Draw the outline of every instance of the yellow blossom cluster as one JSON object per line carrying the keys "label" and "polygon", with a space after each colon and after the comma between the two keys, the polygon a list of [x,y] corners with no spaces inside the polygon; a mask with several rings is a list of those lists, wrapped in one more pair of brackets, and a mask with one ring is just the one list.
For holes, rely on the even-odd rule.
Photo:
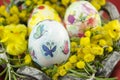
{"label": "yellow blossom cluster", "polygon": [[104,6],[106,4],[106,0],[91,0],[91,4],[98,10],[100,10],[102,6]]}
{"label": "yellow blossom cluster", "polygon": [[[63,18],[66,10],[69,5],[74,2],[78,0],[24,0],[23,3],[25,3],[20,5],[14,4],[10,4],[10,6],[6,5],[6,6],[4,5],[0,6],[0,13],[1,11],[0,16],[0,25],[5,25],[13,23],[15,24],[22,23],[27,24],[27,22],[29,18],[31,13],[34,8],[35,7],[39,5],[44,4],[48,5],[56,10],[60,16],[61,17]],[[106,1],[105,3],[106,0],[99,0],[101,1],[97,0],[93,0],[89,1],[94,5],[92,6],[95,6],[98,11],[103,5],[105,5]],[[15,2],[10,2],[13,3]]]}
{"label": "yellow blossom cluster", "polygon": [[[27,34],[27,27],[25,25],[21,24],[9,24],[11,25],[4,26],[0,26],[0,33],[1,31],[0,38],[0,43],[2,43],[5,49],[5,52],[8,53],[6,54],[11,56],[15,58],[13,59],[18,59],[17,55],[18,56],[21,58],[25,57],[24,58],[24,62],[22,63],[26,64],[30,64],[31,63],[31,59],[30,54],[27,54],[27,38],[26,40]],[[20,62],[15,62],[13,63],[17,64]]]}
{"label": "yellow blossom cluster", "polygon": [[27,7],[30,7],[32,5],[34,7],[38,5],[45,4],[50,6],[56,10],[60,15],[62,17],[63,17],[66,9],[69,5],[70,4],[75,1],[77,0],[25,0],[25,3]]}
{"label": "yellow blossom cluster", "polygon": [[[22,8],[16,4],[11,5],[10,7],[4,5],[0,6],[0,33],[0,43],[1,41],[4,45],[8,54],[14,56],[14,57],[22,55],[24,52],[25,54],[23,63],[27,64],[31,63],[31,59],[30,54],[27,54],[27,42],[26,38],[27,34],[27,26],[25,26],[28,20],[32,10],[37,6],[43,4],[49,5],[50,6],[56,10],[63,19],[64,15],[64,14],[67,8],[72,2],[77,1],[75,0],[24,0],[24,1],[22,5],[25,8]],[[74,38],[77,40],[72,40],[71,38],[71,54],[69,58],[65,63],[59,65],[55,65],[57,66],[55,73],[53,70],[48,69],[46,72],[48,75],[52,75],[52,79],[54,80],[58,80],[58,77],[61,76],[65,76],[71,69],[81,71],[86,71],[87,65],[95,61],[97,57],[103,56],[106,54],[105,52],[109,53],[113,51],[113,45],[114,41],[116,41],[120,39],[120,24],[118,20],[114,20],[102,26],[98,26],[94,28],[86,30],[84,34],[84,37],[80,38]],[[99,9],[106,4],[106,0],[90,0],[90,1],[97,10],[101,10]],[[24,23],[24,25],[23,25],[19,23]],[[53,74],[50,74],[51,70]]]}
{"label": "yellow blossom cluster", "polygon": [[61,76],[65,76],[69,71],[69,70],[73,69],[82,70],[86,70],[87,64],[94,62],[96,59],[97,58],[95,57],[107,55],[105,54],[109,53],[113,51],[113,42],[119,40],[120,38],[120,24],[118,20],[114,20],[112,21],[111,21],[103,26],[99,26],[85,31],[85,36],[79,39],[79,42],[75,42],[75,40],[71,41],[71,55],[66,63],[62,64],[63,65],[58,66],[58,68],[56,72],[53,76],[53,80],[58,80],[58,77]]}
{"label": "yellow blossom cluster", "polygon": [[3,12],[1,13],[0,14],[0,25],[4,25],[13,24],[11,23],[15,24],[22,23],[26,23],[29,16],[29,14],[27,10],[28,9],[24,9],[20,10],[16,5],[12,5],[9,10],[8,7],[4,5],[3,5],[1,6],[0,7],[0,12]]}
{"label": "yellow blossom cluster", "polygon": [[4,5],[0,6],[0,13],[1,11],[0,16],[0,25],[7,25],[12,23],[15,24],[22,23],[27,24],[27,22],[29,18],[31,13],[34,8],[35,7],[39,5],[44,4],[48,5],[56,10],[61,17],[63,17],[66,9],[69,5],[70,4],[75,1],[77,0],[24,0],[26,1],[22,1],[25,3],[19,6],[17,4],[13,4],[10,6],[7,5],[7,6]]}

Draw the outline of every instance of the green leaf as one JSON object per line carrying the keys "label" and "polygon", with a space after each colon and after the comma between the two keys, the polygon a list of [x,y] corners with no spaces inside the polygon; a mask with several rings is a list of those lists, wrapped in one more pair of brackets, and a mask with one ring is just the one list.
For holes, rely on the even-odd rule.
{"label": "green leaf", "polygon": [[52,75],[54,75],[57,71],[58,67],[55,65],[53,68]]}

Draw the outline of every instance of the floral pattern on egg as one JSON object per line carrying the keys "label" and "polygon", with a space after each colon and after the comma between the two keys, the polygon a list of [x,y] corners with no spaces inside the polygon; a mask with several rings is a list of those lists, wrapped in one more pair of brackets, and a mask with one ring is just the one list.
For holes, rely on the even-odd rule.
{"label": "floral pattern on egg", "polygon": [[97,26],[101,25],[101,20],[98,12],[97,11],[89,2],[85,1],[77,1],[73,3],[67,8],[64,19],[64,21],[70,37],[80,37],[84,36],[84,32],[86,29],[93,28]]}

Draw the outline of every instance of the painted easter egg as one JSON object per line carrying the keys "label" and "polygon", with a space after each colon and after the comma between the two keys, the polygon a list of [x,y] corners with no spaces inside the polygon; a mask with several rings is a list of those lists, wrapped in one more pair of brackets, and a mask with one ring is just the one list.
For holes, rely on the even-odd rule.
{"label": "painted easter egg", "polygon": [[94,27],[99,26],[101,25],[101,21],[98,11],[91,5],[93,4],[91,4],[87,1],[75,1],[77,2],[73,2],[67,9],[65,13],[64,20],[64,22],[65,24],[70,37],[80,37],[84,36],[84,33],[86,29],[89,29]]}
{"label": "painted easter egg", "polygon": [[31,31],[34,26],[40,21],[42,21],[48,19],[54,20],[60,22],[61,22],[61,19],[56,11],[51,7],[47,5],[43,4],[44,5],[40,5],[35,8],[34,8],[32,12],[29,20],[28,21],[28,33],[30,34]]}
{"label": "painted easter egg", "polygon": [[67,32],[64,26],[59,22],[52,20],[45,20],[40,22],[33,28],[33,29],[30,34],[29,39],[28,48],[32,58],[34,62],[40,65],[41,66],[50,66],[54,64],[59,64],[66,61],[68,58],[70,54],[70,40]]}

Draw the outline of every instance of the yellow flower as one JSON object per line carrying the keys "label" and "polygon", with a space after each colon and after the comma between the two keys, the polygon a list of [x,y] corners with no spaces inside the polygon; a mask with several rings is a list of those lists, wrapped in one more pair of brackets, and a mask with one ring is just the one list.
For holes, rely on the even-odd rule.
{"label": "yellow flower", "polygon": [[102,6],[106,4],[106,0],[94,0],[96,1]]}
{"label": "yellow flower", "polygon": [[96,27],[92,29],[91,28],[92,38],[96,40],[102,38],[104,36],[102,34],[106,33],[105,32],[104,28],[100,26],[98,26]]}
{"label": "yellow flower", "polygon": [[23,21],[27,21],[27,15],[28,15],[26,10],[22,10],[19,14],[20,19]]}
{"label": "yellow flower", "polygon": [[77,48],[77,44],[78,43],[74,42],[69,43],[71,44],[71,52],[75,52]]}
{"label": "yellow flower", "polygon": [[113,42],[112,38],[108,35],[106,35],[105,39],[107,43],[108,46],[113,46]]}
{"label": "yellow flower", "polygon": [[83,58],[85,54],[83,53],[82,48],[78,48],[77,51],[77,58],[78,60]]}
{"label": "yellow flower", "polygon": [[104,49],[102,47],[98,46],[93,46],[91,49],[91,53],[95,55],[103,55]]}
{"label": "yellow flower", "polygon": [[12,14],[14,15],[10,16],[6,19],[8,25],[9,24],[13,24],[11,23],[15,24],[18,24],[19,22],[19,18],[16,14]]}
{"label": "yellow flower", "polygon": [[83,49],[82,47],[82,52],[85,54],[91,53],[91,47],[92,46],[89,45],[85,46]]}
{"label": "yellow flower", "polygon": [[4,28],[4,26],[0,26],[0,39],[2,39],[4,32],[3,34]]}
{"label": "yellow flower", "polygon": [[23,62],[26,64],[30,64],[32,60],[31,61],[31,57],[30,54],[26,54],[26,56],[24,58],[25,61]]}
{"label": "yellow flower", "polygon": [[32,4],[31,0],[25,0],[25,4],[28,6],[30,6]]}
{"label": "yellow flower", "polygon": [[103,47],[107,45],[107,43],[104,39],[100,39],[99,41],[99,45]]}
{"label": "yellow flower", "polygon": [[70,0],[71,4],[72,3],[76,1],[78,0]]}
{"label": "yellow flower", "polygon": [[52,3],[56,3],[58,0],[50,0]]}
{"label": "yellow flower", "polygon": [[27,49],[27,42],[26,41],[18,40],[17,42],[17,40],[13,43],[9,43],[6,48],[7,53],[14,56],[17,56],[24,53]]}
{"label": "yellow flower", "polygon": [[77,48],[77,43],[75,42],[71,42],[71,47],[73,48]]}
{"label": "yellow flower", "polygon": [[0,8],[0,14],[5,11],[6,11],[6,6],[5,5],[1,5]]}
{"label": "yellow flower", "polygon": [[82,69],[86,66],[85,65],[84,61],[80,61],[76,63],[76,67],[80,69]]}
{"label": "yellow flower", "polygon": [[69,62],[72,63],[76,63],[77,61],[77,56],[76,55],[72,55],[69,59]]}
{"label": "yellow flower", "polygon": [[10,14],[6,11],[4,11],[0,14],[2,15],[6,18],[10,16]]}
{"label": "yellow flower", "polygon": [[13,5],[10,9],[10,13],[13,14],[17,14],[18,16],[19,12],[18,7],[14,5],[14,7]]}
{"label": "yellow flower", "polygon": [[100,4],[99,4],[94,0],[92,0],[91,3],[97,10],[100,10],[101,7]]}
{"label": "yellow flower", "polygon": [[81,52],[80,52],[78,53],[77,54],[77,58],[78,60],[83,59],[85,54]]}
{"label": "yellow flower", "polygon": [[65,69],[68,70],[72,68],[72,64],[69,62],[68,62],[64,64]]}
{"label": "yellow flower", "polygon": [[80,46],[83,47],[89,45],[90,45],[90,38],[88,37],[82,37],[80,40]]}
{"label": "yellow flower", "polygon": [[[65,8],[62,6],[59,7],[59,5],[56,9],[59,14],[60,12],[60,16],[63,17],[64,17],[65,12]],[[61,12],[62,12],[62,13],[61,14]]]}
{"label": "yellow flower", "polygon": [[105,49],[109,52],[112,52],[113,51],[113,47],[110,46]]}
{"label": "yellow flower", "polygon": [[0,24],[3,24],[5,22],[5,18],[1,17],[0,18]]}
{"label": "yellow flower", "polygon": [[41,1],[37,1],[37,5],[39,5],[43,4],[43,0],[39,0]]}
{"label": "yellow flower", "polygon": [[19,55],[25,52],[27,48],[27,40],[25,38],[27,34],[27,29],[25,25],[21,24],[15,25],[16,24],[13,24],[5,26],[4,31],[4,32],[1,42],[3,42],[6,48],[6,52],[7,50],[8,54],[13,55]]}
{"label": "yellow flower", "polygon": [[66,75],[67,71],[63,68],[61,69],[60,69],[58,73],[59,73],[60,76],[62,76]]}
{"label": "yellow flower", "polygon": [[53,74],[52,80],[58,80],[58,78],[59,74],[57,72],[54,76]]}
{"label": "yellow flower", "polygon": [[108,33],[109,37],[110,37],[114,40],[116,41],[117,40],[120,38],[120,24],[118,20],[113,20],[111,21],[107,24],[104,26],[104,28]]}
{"label": "yellow flower", "polygon": [[86,37],[90,37],[91,36],[91,32],[90,31],[86,31],[85,34]]}
{"label": "yellow flower", "polygon": [[51,5],[50,1],[45,1],[44,4],[51,6]]}
{"label": "yellow flower", "polygon": [[70,0],[62,0],[61,3],[65,6],[67,6],[70,2]]}
{"label": "yellow flower", "polygon": [[57,5],[57,3],[56,5],[55,3],[50,6],[56,10]]}
{"label": "yellow flower", "polygon": [[35,4],[40,1],[36,0],[33,0],[34,4]]}
{"label": "yellow flower", "polygon": [[89,62],[94,61],[95,57],[94,55],[90,54],[86,54],[84,57],[84,61],[87,62]]}

